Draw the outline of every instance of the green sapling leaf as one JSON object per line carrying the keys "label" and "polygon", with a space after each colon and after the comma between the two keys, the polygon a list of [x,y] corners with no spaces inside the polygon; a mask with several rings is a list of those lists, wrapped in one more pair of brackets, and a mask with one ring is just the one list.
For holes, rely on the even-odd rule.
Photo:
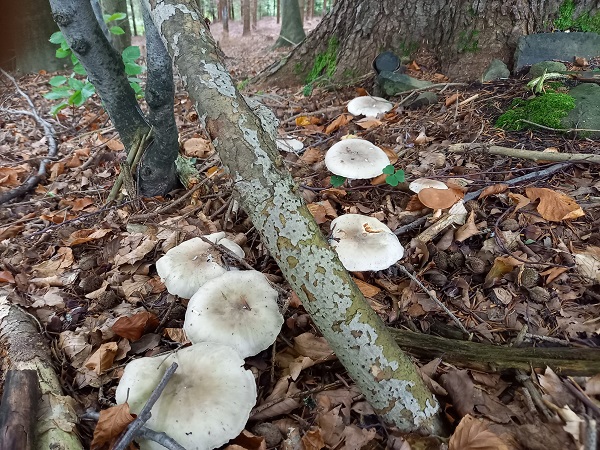
{"label": "green sapling leaf", "polygon": [[62,48],[58,48],[55,53],[56,58],[61,59],[68,57],[71,53],[71,51],[69,50],[63,50]]}
{"label": "green sapling leaf", "polygon": [[114,35],[121,35],[125,34],[125,32],[121,27],[117,26],[113,26],[109,28],[110,33]]}
{"label": "green sapling leaf", "polygon": [[125,48],[122,53],[122,57],[124,61],[134,61],[139,58],[140,58],[141,54],[140,49],[138,46],[130,46],[126,48]]}
{"label": "green sapling leaf", "polygon": [[50,38],[49,40],[51,43],[59,45],[66,41],[61,31],[56,31],[58,32],[53,33]]}
{"label": "green sapling leaf", "polygon": [[106,23],[117,20],[122,20],[126,18],[126,14],[122,12],[116,12],[109,16],[104,16],[104,19]]}
{"label": "green sapling leaf", "polygon": [[395,169],[393,165],[389,164],[391,165],[386,166],[382,171],[383,174],[392,175],[395,173]]}
{"label": "green sapling leaf", "polygon": [[52,86],[56,87],[62,85],[67,82],[67,78],[63,76],[54,76],[49,80],[49,84]]}
{"label": "green sapling leaf", "polygon": [[330,178],[331,185],[334,187],[339,187],[343,185],[346,180],[346,177],[336,175],[332,175]]}

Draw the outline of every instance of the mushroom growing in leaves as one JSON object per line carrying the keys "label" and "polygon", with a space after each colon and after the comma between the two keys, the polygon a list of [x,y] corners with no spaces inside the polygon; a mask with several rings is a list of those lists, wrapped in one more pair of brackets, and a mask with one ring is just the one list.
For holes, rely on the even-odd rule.
{"label": "mushroom growing in leaves", "polygon": [[355,138],[353,139],[345,139],[333,145],[327,152],[325,158],[325,163],[329,171],[334,174],[340,176],[353,179],[366,179],[373,178],[382,174],[383,169],[390,164],[389,159],[384,151],[370,142],[362,139]]}
{"label": "mushroom growing in leaves", "polygon": [[207,282],[189,301],[184,323],[184,329],[187,336],[193,344],[211,341],[231,346],[243,357],[252,356],[269,347],[275,340],[284,321],[277,304],[278,294],[270,285],[264,275],[256,270],[228,272]]}
{"label": "mushroom growing in leaves", "polygon": [[332,235],[331,245],[336,251],[340,260],[346,269],[353,271],[374,271],[383,270],[391,266],[403,257],[404,250],[397,237],[385,224],[372,217],[356,214],[345,214],[334,219],[331,224]]}
{"label": "mushroom growing in leaves", "polygon": [[[227,272],[226,268],[220,265],[221,257],[220,251],[200,238],[192,238],[171,249],[156,262],[156,270],[170,293],[185,298],[189,298],[205,283],[209,280]],[[244,257],[244,250],[234,242],[226,238],[224,231],[204,236],[209,240],[222,245],[235,253],[238,257]]]}
{"label": "mushroom growing in leaves", "polygon": [[368,96],[363,96],[352,99],[348,104],[347,107],[349,113],[355,116],[359,115],[363,115],[367,117],[376,117],[379,115],[389,111],[393,108],[393,104],[385,99],[380,97]]}
{"label": "mushroom growing in leaves", "polygon": [[[178,368],[152,409],[152,416],[145,425],[155,431],[165,432],[187,450],[209,450],[219,447],[238,435],[246,425],[250,412],[256,401],[256,386],[253,374],[243,368],[244,360],[230,347],[213,343],[202,343],[183,349],[166,357],[162,355],[137,359],[127,364],[116,391],[116,399],[119,404],[128,402],[133,413],[139,413],[166,371],[173,362],[178,363]],[[141,450],[156,450],[165,449],[161,445],[152,441],[141,440]]]}

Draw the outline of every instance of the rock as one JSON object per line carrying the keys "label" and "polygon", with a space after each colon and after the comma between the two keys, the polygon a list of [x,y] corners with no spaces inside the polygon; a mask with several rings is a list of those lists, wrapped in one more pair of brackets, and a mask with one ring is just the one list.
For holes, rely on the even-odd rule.
{"label": "rock", "polygon": [[566,65],[560,62],[556,61],[541,61],[543,62],[536,63],[532,65],[528,73],[528,77],[532,78],[536,78],[543,75],[545,70],[548,73],[555,72],[559,72],[566,71],[567,69]]}
{"label": "rock", "polygon": [[438,102],[438,97],[436,93],[430,92],[422,92],[416,97],[414,101],[409,102],[406,106],[412,109],[416,109],[427,105],[434,104]]}
{"label": "rock", "polygon": [[484,73],[482,77],[483,82],[506,78],[510,77],[510,72],[506,64],[502,61],[498,59],[493,59]]}
{"label": "rock", "polygon": [[555,60],[572,61],[575,56],[591,59],[600,55],[600,35],[595,33],[584,33],[578,32],[566,33],[559,32],[555,33],[542,33],[523,36],[519,39],[514,59],[515,60],[514,73],[518,72],[525,67],[544,61]]}
{"label": "rock", "polygon": [[376,81],[382,92],[388,96],[393,96],[403,92],[415,89],[422,88],[432,85],[433,83],[416,79],[404,74],[400,74],[392,72],[384,71],[379,74]]}
{"label": "rock", "polygon": [[393,72],[400,71],[400,73],[404,73],[404,68],[401,68],[400,64],[400,60],[397,55],[390,51],[385,51],[377,56],[373,62],[373,67],[376,73],[378,74],[385,71]]}
{"label": "rock", "polygon": [[[600,86],[594,83],[582,83],[569,91],[569,95],[575,99],[575,108],[570,111],[566,117],[561,120],[565,128],[574,128],[600,130]],[[583,135],[592,138],[600,138],[600,132],[584,132]]]}

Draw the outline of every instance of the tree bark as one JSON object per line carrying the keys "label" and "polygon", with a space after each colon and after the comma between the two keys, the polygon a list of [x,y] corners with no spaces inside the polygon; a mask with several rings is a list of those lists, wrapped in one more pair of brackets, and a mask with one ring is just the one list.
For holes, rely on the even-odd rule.
{"label": "tree bark", "polygon": [[299,44],[306,36],[303,27],[300,8],[299,4],[299,0],[281,0],[282,15],[280,35],[278,39],[274,44],[274,48],[284,47],[288,47]]}
{"label": "tree bark", "polygon": [[247,36],[251,35],[251,13],[250,0],[242,0],[242,7],[243,27],[243,31],[242,36]]}
{"label": "tree bark", "polygon": [[192,1],[160,0],[151,4],[145,1],[190,94],[213,142],[234,183],[240,202],[261,235],[264,243],[321,331],[366,397],[381,416],[404,431],[418,431],[422,433],[442,433],[438,404],[421,379],[410,359],[403,354],[375,312],[369,307],[360,291],[323,236],[308,209],[299,196],[274,142],[277,122],[273,114],[263,106],[241,96],[219,58],[212,36],[198,16]]}
{"label": "tree bark", "polygon": [[[296,48],[275,76],[271,76],[270,82],[286,85],[291,82],[302,83],[318,55],[324,53],[331,38],[335,37],[339,43],[337,65],[333,78],[338,81],[347,82],[370,72],[373,59],[381,52],[387,50],[393,51],[400,56],[409,55],[421,47],[432,52],[437,56],[441,72],[456,80],[478,78],[493,58],[497,58],[509,63],[513,56],[517,41],[520,36],[542,31],[549,26],[563,0],[485,0],[474,3],[466,0],[456,0],[449,2],[442,0],[407,0],[400,5],[396,0],[338,0],[316,28],[302,44]],[[593,14],[600,10],[598,0],[581,0],[576,3],[576,15],[588,10]]]}
{"label": "tree bark", "polygon": [[70,61],[55,58],[56,45],[49,43],[50,35],[59,30],[52,18],[50,8],[47,0],[20,0],[4,2],[3,6],[4,10],[0,16],[0,66],[10,71],[16,71],[20,73],[33,73],[41,70],[54,71],[64,68],[65,63],[70,65]]}
{"label": "tree bark", "polygon": [[256,30],[257,28],[258,14],[258,0],[251,0],[251,24],[252,30]]}
{"label": "tree bark", "polygon": [[35,439],[34,428],[38,402],[40,396],[37,372],[33,370],[9,370],[6,375],[0,407],[0,450],[34,450]]}
{"label": "tree bark", "polygon": [[0,292],[0,349],[3,356],[0,360],[0,374],[5,374],[9,370],[32,370],[37,373],[40,394],[35,425],[36,448],[45,449],[83,450],[76,432],[77,415],[75,411],[75,402],[71,397],[63,396],[60,382],[54,370],[48,346],[41,337],[40,333],[26,313],[19,308],[10,304],[6,292]]}

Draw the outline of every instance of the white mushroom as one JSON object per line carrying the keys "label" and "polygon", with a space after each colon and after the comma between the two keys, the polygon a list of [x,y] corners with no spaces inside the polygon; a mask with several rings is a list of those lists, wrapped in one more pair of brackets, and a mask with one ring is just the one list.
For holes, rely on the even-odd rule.
{"label": "white mushroom", "polygon": [[389,159],[383,150],[366,140],[360,139],[344,139],[331,147],[327,152],[325,158],[325,163],[329,171],[336,175],[354,179],[366,179],[373,178],[382,174],[383,169],[390,164]]}
{"label": "white mushroom", "polygon": [[228,272],[208,282],[192,296],[188,305],[183,328],[192,343],[211,341],[232,346],[243,357],[252,356],[269,347],[275,340],[284,321],[277,304],[278,294],[269,284],[264,275],[257,271],[246,271]]}
{"label": "white mushroom", "polygon": [[[219,264],[221,257],[220,252],[208,243],[199,238],[192,238],[171,249],[156,262],[156,270],[170,293],[185,298],[189,298],[205,283],[209,280],[219,276],[228,270]],[[221,232],[205,236],[214,243],[222,244],[240,257],[244,257],[243,249],[234,242],[225,238],[225,233]]]}
{"label": "white mushroom", "polygon": [[276,141],[277,148],[283,151],[288,152],[297,153],[301,151],[304,147],[303,143],[297,139],[289,138],[277,138]]}
{"label": "white mushroom", "polygon": [[348,104],[347,107],[349,113],[356,116],[359,115],[363,115],[367,117],[377,117],[378,115],[389,111],[393,108],[393,104],[385,99],[380,97],[368,96],[363,96],[352,99]]}
{"label": "white mushroom", "polygon": [[419,178],[412,181],[409,185],[409,189],[413,192],[418,193],[422,190],[426,188],[442,189],[444,190],[449,189],[447,185],[441,181],[432,179],[423,178]]}
{"label": "white mushroom", "polygon": [[333,220],[331,224],[332,235],[331,244],[345,268],[351,271],[376,271],[386,269],[402,258],[404,254],[404,250],[397,237],[385,224],[372,217],[355,214],[345,214]]}
{"label": "white mushroom", "polygon": [[[167,357],[163,355],[136,359],[127,365],[116,391],[116,399],[119,404],[128,402],[132,413],[139,413],[165,372],[174,361],[178,364],[178,368],[152,409],[152,416],[144,425],[156,431],[165,432],[187,450],[209,450],[219,447],[238,435],[246,425],[250,412],[256,401],[256,385],[252,373],[244,368],[244,361],[231,347],[210,343],[204,343],[185,348]],[[161,445],[152,441],[141,440],[141,450],[155,450],[164,449]]]}

